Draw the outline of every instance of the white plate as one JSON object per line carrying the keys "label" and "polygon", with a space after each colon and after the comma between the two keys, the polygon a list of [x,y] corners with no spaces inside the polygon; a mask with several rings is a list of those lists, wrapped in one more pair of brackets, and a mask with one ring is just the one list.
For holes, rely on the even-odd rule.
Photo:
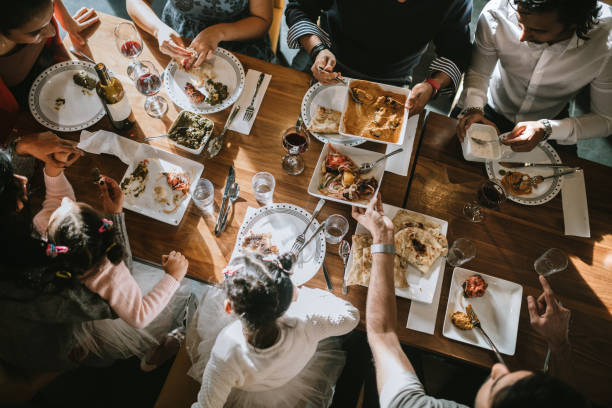
{"label": "white plate", "polygon": [[[310,125],[312,118],[316,113],[318,106],[333,109],[341,112],[344,107],[347,87],[341,83],[329,85],[324,85],[319,82],[310,87],[303,98],[301,108],[301,115],[306,127]],[[330,142],[350,146],[356,146],[365,143],[366,140],[359,138],[343,136],[339,134],[328,134],[324,133],[310,132],[315,138],[324,143]]]}
{"label": "white plate", "polygon": [[[340,120],[339,132],[341,136],[358,138],[365,141],[369,141],[391,145],[401,146],[407,136],[408,127],[407,125],[409,114],[408,108],[404,108],[404,111],[400,136],[397,142],[389,142],[372,138],[349,134],[344,129],[344,118],[348,104],[351,81],[358,81],[353,79],[348,80],[348,87],[345,87],[345,91],[344,104],[341,109],[342,113]],[[371,83],[378,85],[383,91],[405,95],[408,100],[411,90],[410,89],[374,82]],[[369,82],[371,81],[364,81]]]}
{"label": "white plate", "polygon": [[[563,177],[554,177],[543,181],[542,183],[533,188],[532,194],[517,196],[508,193],[508,198],[513,201],[521,204],[534,206],[543,204],[553,199],[561,190],[563,182]],[[559,156],[552,146],[546,142],[542,142],[529,152],[513,152],[509,155],[505,155],[500,161],[507,162],[518,162],[546,164],[561,164],[562,162]],[[547,176],[555,174],[564,169],[558,169],[535,167],[509,169],[502,166],[496,161],[487,161],[485,165],[488,177],[501,180],[503,176],[499,172],[500,170],[509,171],[516,171],[527,174],[532,177],[538,175]]]}
{"label": "white plate", "polygon": [[[306,210],[291,204],[281,203],[274,203],[255,210],[243,223],[238,233],[236,241],[236,252],[241,252],[241,244],[244,238],[251,233],[270,233],[272,238],[272,244],[277,246],[280,254],[289,252],[297,236],[303,232],[311,216]],[[291,278],[296,286],[302,285],[311,279],[319,270],[323,263],[326,251],[326,243],[323,231],[321,231],[302,252],[299,257]],[[320,226],[315,218],[310,226],[306,236],[307,241],[311,235]]]}
{"label": "white plate", "polygon": [[[445,257],[439,257],[432,265],[428,273],[424,274],[415,267],[409,264],[406,270],[406,277],[409,284],[409,288],[395,288],[395,294],[397,296],[425,303],[431,303],[434,295],[438,279],[442,278],[445,265]],[[448,228],[448,222],[425,214],[421,214],[428,219],[441,225],[441,231],[442,235],[446,236]],[[383,204],[383,209],[385,213],[389,218],[393,218],[401,208],[386,204]],[[345,271],[345,280],[352,266],[353,260],[353,252],[351,251]],[[370,235],[367,229],[359,223],[354,234],[365,234]],[[409,210],[408,211],[415,214],[420,214]]]}
{"label": "white plate", "polygon": [[[477,329],[469,330],[462,330],[458,328],[451,322],[450,315],[456,311],[465,311],[466,306],[470,303],[480,322],[483,329],[489,336],[500,352],[507,355],[514,355],[515,351],[522,298],[523,289],[521,285],[506,280],[476,272],[467,269],[456,267],[453,272],[443,328],[443,335],[448,338],[487,349],[491,349],[482,335]],[[464,298],[462,284],[469,276],[479,273],[488,285],[485,295],[478,298]]]}
{"label": "white plate", "polygon": [[[66,61],[54,65],[42,72],[32,84],[29,95],[29,107],[34,118],[42,125],[52,130],[65,132],[82,130],[98,122],[105,114],[104,108],[95,90],[84,92],[82,87],[75,84],[72,76],[79,71],[84,70],[93,78],[97,80],[97,75],[94,68],[94,64],[82,61]],[[63,98],[67,102],[59,109],[55,110],[55,102],[57,98]]]}
{"label": "white plate", "polygon": [[[313,196],[345,204],[366,208],[369,200],[358,202],[334,198],[320,193],[318,187],[322,176],[321,169],[329,150],[329,143],[326,143],[323,147],[308,187],[308,193]],[[351,158],[358,166],[366,162],[371,162],[377,160],[385,154],[370,151],[354,147],[334,144],[334,148],[337,152],[345,155]],[[378,182],[378,185],[374,195],[378,193],[381,184],[385,169],[385,162],[382,162],[369,173],[362,175],[368,178],[375,177]]]}
{"label": "white plate", "polygon": [[[173,102],[183,109],[205,114],[219,112],[232,105],[240,96],[243,90],[245,82],[245,73],[242,64],[233,54],[226,50],[218,47],[212,60],[207,62],[212,63],[214,72],[216,76],[213,80],[222,83],[228,87],[229,96],[224,102],[217,105],[211,105],[205,102],[196,105],[192,104],[189,98],[184,91],[185,84],[188,82],[194,82],[194,76],[180,69],[175,61],[171,61],[166,68],[164,74],[164,86],[167,93]],[[198,88],[202,93],[207,94],[203,86]]]}
{"label": "white plate", "polygon": [[[135,212],[145,215],[162,222],[174,225],[178,225],[182,219],[186,210],[189,205],[197,181],[200,177],[204,169],[202,164],[151,146],[153,149],[147,149],[148,156],[136,159],[128,168],[121,181],[131,175],[133,171],[140,161],[144,159],[148,160],[149,175],[145,189],[137,198],[130,194],[124,194],[124,207]],[[169,208],[162,203],[158,203],[154,198],[154,190],[155,186],[160,185],[168,192],[170,198],[171,190],[161,172],[183,172],[188,174],[190,179],[190,193],[184,198],[175,212],[168,214],[163,212],[163,208]]]}

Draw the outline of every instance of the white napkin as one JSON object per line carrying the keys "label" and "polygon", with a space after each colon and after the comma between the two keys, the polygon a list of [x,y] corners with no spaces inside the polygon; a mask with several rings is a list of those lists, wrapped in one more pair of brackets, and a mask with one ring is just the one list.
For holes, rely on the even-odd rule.
{"label": "white napkin", "polygon": [[431,304],[419,302],[412,300],[411,303],[406,327],[410,329],[423,332],[428,334],[432,334],[434,333],[439,305],[441,292],[441,288],[444,277],[444,271],[442,271],[442,276],[439,277]]}
{"label": "white napkin", "polygon": [[[256,208],[249,206],[246,211],[244,219],[242,224],[244,224],[244,221],[250,218],[250,217],[256,209]],[[239,250],[238,240],[237,242],[236,240],[234,249],[230,258],[230,262],[236,255],[237,257]]]}
{"label": "white napkin", "polygon": [[582,237],[590,237],[590,229],[584,174],[582,170],[579,170],[574,173],[564,176],[562,191],[562,204],[564,217],[565,235],[570,235]]}
{"label": "white napkin", "polygon": [[99,154],[104,153],[114,155],[120,159],[124,163],[129,165],[133,162],[135,157],[157,157],[156,150],[148,144],[140,143],[120,136],[114,133],[103,130],[100,130],[93,133],[83,130],[80,136],[80,143],[76,146],[80,149],[90,153]]}
{"label": "white napkin", "polygon": [[254,113],[250,121],[244,121],[244,115],[247,108],[250,104],[254,94],[257,82],[259,78],[260,72],[252,69],[249,69],[246,76],[244,89],[240,97],[235,104],[236,105],[240,106],[240,110],[229,128],[229,129],[245,135],[250,134],[251,129],[255,120],[264,97],[267,88],[272,76],[266,73],[257,95],[254,106]]}
{"label": "white napkin", "polygon": [[[385,170],[402,176],[407,176],[410,165],[410,158],[413,150],[414,140],[418,124],[419,116],[418,114],[408,119],[407,125],[407,132],[402,146],[404,151],[388,158],[387,157]],[[394,145],[387,145],[386,154],[390,153],[400,148],[400,146]]]}

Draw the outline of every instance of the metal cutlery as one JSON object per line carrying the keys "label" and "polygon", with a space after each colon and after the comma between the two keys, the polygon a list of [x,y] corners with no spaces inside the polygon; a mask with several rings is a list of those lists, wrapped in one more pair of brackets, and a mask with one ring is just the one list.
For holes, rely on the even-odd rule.
{"label": "metal cutlery", "polygon": [[473,326],[478,329],[494,352],[499,362],[505,365],[506,364],[499,351],[493,342],[481,326],[480,322],[476,314],[472,308],[472,313],[468,314],[469,317]]}
{"label": "metal cutlery", "polygon": [[333,287],[326,267],[324,261],[322,264],[322,268],[324,276],[328,290],[331,292],[333,291]]}
{"label": "metal cutlery", "polygon": [[[358,104],[364,103],[360,100],[352,89],[351,88],[349,93],[354,102]],[[335,80],[347,86],[348,88],[348,83],[343,79],[339,77],[336,77]],[[318,70],[322,72],[330,73],[331,72],[325,70],[322,66],[317,66]]]}
{"label": "metal cutlery", "polygon": [[219,212],[219,215],[214,230],[215,235],[218,235],[221,231],[220,229],[221,223],[224,217],[224,213],[228,199],[229,194],[232,186],[233,186],[235,179],[235,171],[233,166],[230,166],[226,183],[223,197]]}
{"label": "metal cutlery", "polygon": [[254,106],[258,92],[263,81],[265,77],[265,73],[260,73],[252,99],[250,105],[247,107],[242,120],[249,121],[252,119],[254,112]]}
{"label": "metal cutlery", "polygon": [[74,55],[94,64],[96,64],[96,63],[92,58],[81,52],[72,47],[71,46],[69,51]]}
{"label": "metal cutlery", "polygon": [[226,209],[219,231],[219,232],[223,232],[225,230],[229,213],[231,209],[234,202],[238,199],[240,191],[240,186],[236,183],[234,183],[231,188],[229,194],[229,202]]}
{"label": "metal cutlery", "polygon": [[570,174],[575,172],[581,169],[578,167],[576,168],[572,168],[568,170],[555,174],[548,176],[539,176],[529,177],[529,182],[532,186],[536,186],[542,182],[543,180],[555,177],[558,177]]}
{"label": "metal cutlery", "polygon": [[570,166],[563,164],[544,164],[532,163],[510,162],[499,162],[500,165],[507,168],[512,168],[535,167],[558,168],[567,168]]}
{"label": "metal cutlery", "polygon": [[367,173],[383,161],[387,159],[389,157],[401,152],[403,152],[404,148],[401,148],[394,151],[383,156],[375,161],[371,162],[362,163],[359,168],[359,173],[363,174]]}
{"label": "metal cutlery", "polygon": [[344,267],[343,270],[342,295],[347,295],[346,274],[346,266],[350,253],[350,245],[347,240],[342,240],[339,245],[338,250],[339,255],[342,259]]}
{"label": "metal cutlery", "polygon": [[[144,140],[145,141],[153,140],[161,138],[169,137],[171,135],[169,134],[164,134],[164,135],[145,137]],[[188,127],[178,127],[173,130],[185,129],[188,129]]]}
{"label": "metal cutlery", "polygon": [[310,243],[319,233],[325,226],[325,222],[324,222],[319,225],[319,226],[315,231],[311,237],[306,241],[304,245],[295,252],[291,251],[290,252],[291,255],[297,260],[297,259],[304,248],[306,248]]}
{"label": "metal cutlery", "polygon": [[325,203],[325,199],[320,199],[309,221],[304,230],[301,234],[297,236],[294,242],[290,251],[292,253],[296,252],[304,245],[305,239],[305,235],[312,222],[316,218],[318,214],[321,210]]}
{"label": "metal cutlery", "polygon": [[476,144],[481,145],[485,145],[489,143],[499,143],[499,140],[484,140],[472,137],[470,137],[470,140],[474,141]]}
{"label": "metal cutlery", "polygon": [[231,125],[238,112],[240,109],[240,105],[235,105],[228,118],[222,130],[219,135],[210,140],[207,149],[210,158],[214,157],[218,154],[222,147],[223,143],[223,138],[228,129]]}

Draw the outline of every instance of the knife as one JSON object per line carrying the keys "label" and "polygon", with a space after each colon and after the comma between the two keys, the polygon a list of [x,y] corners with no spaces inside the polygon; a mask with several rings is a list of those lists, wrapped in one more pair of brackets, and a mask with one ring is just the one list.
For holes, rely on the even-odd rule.
{"label": "knife", "polygon": [[215,235],[218,235],[220,232],[220,227],[223,219],[226,206],[228,199],[229,192],[235,180],[235,171],[233,166],[234,165],[230,166],[228,175],[225,186],[224,193],[216,225],[214,231]]}
{"label": "knife", "polygon": [[322,264],[322,268],[324,276],[328,290],[331,292],[333,291],[333,287],[326,267],[324,261]]}
{"label": "knife", "polygon": [[500,165],[507,168],[511,168],[532,167],[536,167],[559,168],[565,168],[570,167],[570,166],[563,164],[543,164],[533,163],[511,162],[499,162]]}

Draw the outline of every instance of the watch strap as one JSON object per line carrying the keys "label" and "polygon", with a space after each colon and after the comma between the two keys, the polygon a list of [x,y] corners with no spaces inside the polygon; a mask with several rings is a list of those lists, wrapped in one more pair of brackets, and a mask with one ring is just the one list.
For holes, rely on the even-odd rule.
{"label": "watch strap", "polygon": [[325,49],[328,49],[327,45],[323,42],[320,43],[314,46],[310,52],[310,56],[314,61],[319,53],[320,52]]}
{"label": "watch strap", "polygon": [[439,82],[435,79],[433,78],[429,78],[424,81],[424,82],[430,84],[434,90],[434,92],[433,97],[437,96],[441,86]]}
{"label": "watch strap", "polygon": [[544,140],[546,140],[551,136],[552,132],[552,126],[549,120],[547,119],[542,119],[538,121],[543,124],[545,128],[545,135]]}
{"label": "watch strap", "polygon": [[380,253],[384,253],[395,254],[395,248],[394,244],[372,244],[370,248],[371,252],[371,254]]}

